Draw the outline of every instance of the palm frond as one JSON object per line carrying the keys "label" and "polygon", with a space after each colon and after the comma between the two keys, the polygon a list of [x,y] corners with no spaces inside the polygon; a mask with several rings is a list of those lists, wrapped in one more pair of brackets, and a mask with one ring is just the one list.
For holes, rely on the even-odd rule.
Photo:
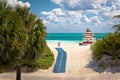
{"label": "palm frond", "polygon": [[116,24],[118,25],[115,25],[111,28],[115,29],[116,32],[119,32],[120,30],[120,24]]}
{"label": "palm frond", "polygon": [[117,15],[112,18],[120,18],[120,15]]}

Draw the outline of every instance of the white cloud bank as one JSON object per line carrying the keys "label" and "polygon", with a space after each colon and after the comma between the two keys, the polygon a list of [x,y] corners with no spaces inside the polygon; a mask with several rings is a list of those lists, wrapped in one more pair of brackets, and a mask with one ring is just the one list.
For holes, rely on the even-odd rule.
{"label": "white cloud bank", "polygon": [[30,7],[30,3],[28,2],[23,3],[22,1],[12,0],[6,0],[9,5],[13,7],[16,7],[14,6],[18,5],[22,7],[28,7],[29,8]]}
{"label": "white cloud bank", "polygon": [[63,8],[69,10],[86,10],[101,9],[107,7],[107,8],[111,8],[111,7],[115,9],[120,9],[120,0],[50,0],[53,2]]}
{"label": "white cloud bank", "polygon": [[50,11],[43,11],[42,10],[41,15],[45,15],[44,16],[43,18],[48,29],[48,32],[84,32],[87,27],[91,28],[94,32],[107,32],[114,31],[110,28],[115,24],[113,20],[113,16],[120,14],[120,0],[50,0],[61,7],[60,8],[56,8]]}

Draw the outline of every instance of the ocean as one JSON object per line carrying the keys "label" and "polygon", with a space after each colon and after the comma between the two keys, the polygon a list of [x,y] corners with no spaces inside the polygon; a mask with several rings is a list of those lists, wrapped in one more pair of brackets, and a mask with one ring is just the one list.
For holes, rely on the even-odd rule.
{"label": "ocean", "polygon": [[[82,42],[83,36],[84,38],[84,33],[48,33],[45,39],[47,42],[76,42],[77,43]],[[102,39],[104,37],[108,35],[108,33],[94,33],[94,38],[96,38],[96,40]]]}

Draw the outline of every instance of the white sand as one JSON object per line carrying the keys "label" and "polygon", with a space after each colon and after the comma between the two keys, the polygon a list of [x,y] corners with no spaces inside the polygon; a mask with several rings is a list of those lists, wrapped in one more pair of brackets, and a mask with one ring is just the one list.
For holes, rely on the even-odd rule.
{"label": "white sand", "polygon": [[[92,51],[90,49],[90,45],[86,46],[80,46],[76,43],[61,43],[60,47],[67,53],[67,58],[66,69],[66,73],[53,73],[52,71],[54,67],[55,61],[52,67],[47,70],[41,70],[41,69],[33,73],[22,73],[22,80],[120,80],[120,73],[117,73],[113,74],[109,72],[105,72],[101,73],[101,74],[92,70],[91,68],[87,67],[87,66],[91,60],[91,55]],[[0,74],[0,80],[13,80],[13,79],[15,80],[15,72],[10,72],[12,73],[6,73]],[[58,48],[57,43],[48,43],[48,45],[54,54],[55,56],[55,60],[56,62],[57,54],[58,54],[55,48]]]}

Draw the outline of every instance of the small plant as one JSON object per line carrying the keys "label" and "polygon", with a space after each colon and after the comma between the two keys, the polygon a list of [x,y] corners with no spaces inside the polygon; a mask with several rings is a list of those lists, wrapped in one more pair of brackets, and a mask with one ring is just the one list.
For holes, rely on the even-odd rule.
{"label": "small plant", "polygon": [[38,68],[43,69],[47,69],[52,66],[54,60],[54,56],[50,49],[48,48],[50,47],[46,47],[46,50],[45,50],[43,55],[37,60],[36,65]]}
{"label": "small plant", "polygon": [[29,68],[30,69],[33,71],[35,70],[33,69],[37,69],[35,68],[40,69],[47,69],[52,66],[52,65],[54,61],[54,56],[52,52],[51,51],[47,45],[43,53],[35,63],[24,64],[27,65]]}

